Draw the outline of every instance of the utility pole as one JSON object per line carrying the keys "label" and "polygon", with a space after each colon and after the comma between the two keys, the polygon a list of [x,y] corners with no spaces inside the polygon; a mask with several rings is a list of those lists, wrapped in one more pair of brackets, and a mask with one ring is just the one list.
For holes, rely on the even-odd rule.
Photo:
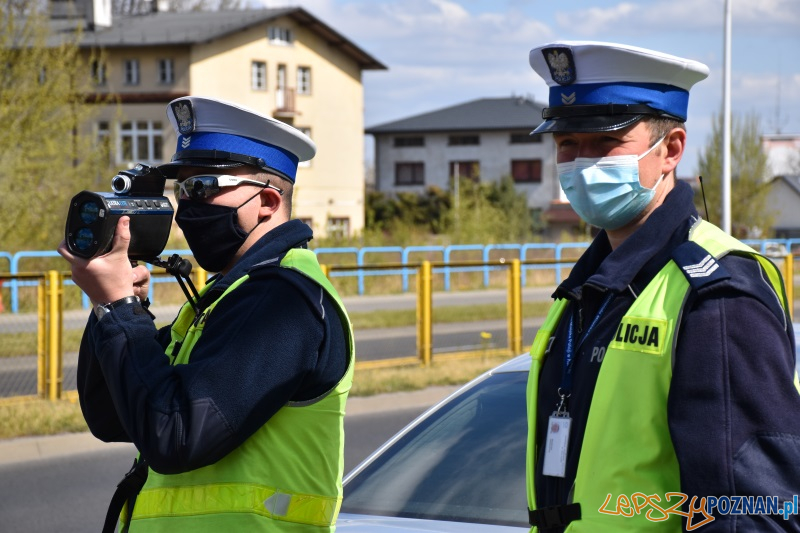
{"label": "utility pole", "polygon": [[731,234],[731,107],[730,96],[731,74],[731,0],[725,0],[724,44],[723,93],[723,102],[722,163],[721,198],[722,228],[726,233]]}

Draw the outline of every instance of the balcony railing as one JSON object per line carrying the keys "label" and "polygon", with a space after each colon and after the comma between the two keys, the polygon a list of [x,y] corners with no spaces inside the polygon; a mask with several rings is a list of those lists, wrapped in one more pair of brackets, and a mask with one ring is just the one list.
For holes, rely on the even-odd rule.
{"label": "balcony railing", "polygon": [[276,107],[273,113],[273,116],[278,117],[295,117],[298,113],[295,106],[295,98],[296,90],[293,88],[276,89],[276,101],[275,103]]}

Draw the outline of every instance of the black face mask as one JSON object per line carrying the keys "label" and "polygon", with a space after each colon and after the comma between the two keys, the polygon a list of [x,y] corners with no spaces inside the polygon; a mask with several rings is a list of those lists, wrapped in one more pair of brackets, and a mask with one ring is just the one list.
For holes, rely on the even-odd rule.
{"label": "black face mask", "polygon": [[179,201],[175,219],[177,224],[183,232],[189,246],[198,264],[207,271],[217,273],[228,265],[242,245],[258,224],[248,232],[244,231],[238,223],[238,209],[260,194],[258,193],[237,207],[211,204],[184,199]]}

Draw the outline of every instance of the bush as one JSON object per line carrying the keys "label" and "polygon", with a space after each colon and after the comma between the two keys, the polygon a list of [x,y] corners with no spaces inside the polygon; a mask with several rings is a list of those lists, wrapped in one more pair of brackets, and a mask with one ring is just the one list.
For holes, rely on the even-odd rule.
{"label": "bush", "polygon": [[497,182],[480,182],[461,177],[458,197],[437,187],[429,187],[421,194],[403,192],[393,195],[371,190],[366,196],[365,230],[363,234],[351,239],[319,239],[316,246],[353,246],[427,244],[447,245],[452,244],[531,242],[542,227],[536,214],[527,207],[527,194],[517,191],[511,178],[507,176]]}

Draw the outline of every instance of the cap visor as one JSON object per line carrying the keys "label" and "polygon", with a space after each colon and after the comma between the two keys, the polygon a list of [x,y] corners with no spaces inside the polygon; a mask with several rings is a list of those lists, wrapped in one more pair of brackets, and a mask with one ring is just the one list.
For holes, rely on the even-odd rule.
{"label": "cap visor", "polygon": [[555,118],[546,120],[534,129],[530,134],[555,133],[589,133],[618,130],[634,124],[646,116],[641,114],[635,115],[617,115],[613,116],[607,115]]}
{"label": "cap visor", "polygon": [[221,169],[234,168],[244,166],[244,163],[237,162],[202,159],[183,159],[158,166],[158,169],[169,179],[175,179],[178,172],[181,167],[190,167],[213,168]]}

